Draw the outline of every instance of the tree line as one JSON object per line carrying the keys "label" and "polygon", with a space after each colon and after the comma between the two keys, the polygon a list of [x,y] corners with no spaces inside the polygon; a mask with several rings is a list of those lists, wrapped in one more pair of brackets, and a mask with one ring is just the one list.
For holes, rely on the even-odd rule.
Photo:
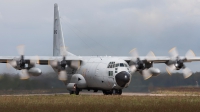
{"label": "tree line", "polygon": [[[124,91],[131,92],[144,92],[149,90],[149,87],[174,87],[187,86],[198,87],[198,82],[200,82],[200,72],[196,72],[190,77],[186,79],[184,79],[182,73],[175,73],[171,75],[169,75],[166,73],[161,73],[159,76],[153,77],[147,80],[144,80],[142,76],[138,73],[133,74],[132,77],[131,82],[128,88],[125,88]],[[20,80],[18,75],[16,74],[4,74],[0,75],[0,90],[27,90],[46,89],[53,89],[51,88],[58,89],[66,89],[66,88],[65,84],[61,81],[59,81],[56,74],[54,73],[47,73],[42,75],[38,77],[31,77],[30,79],[26,80]]]}

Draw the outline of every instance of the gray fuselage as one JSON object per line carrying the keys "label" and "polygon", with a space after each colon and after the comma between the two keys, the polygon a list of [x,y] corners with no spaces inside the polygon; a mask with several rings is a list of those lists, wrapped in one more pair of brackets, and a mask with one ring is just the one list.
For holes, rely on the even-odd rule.
{"label": "gray fuselage", "polygon": [[[123,89],[123,88],[128,86],[130,82],[131,77],[130,73],[129,66],[126,61],[117,58],[109,57],[92,57],[83,60],[80,67],[76,72],[75,74],[81,74],[85,79],[87,84],[87,88],[81,88],[84,89],[97,89],[104,90],[119,89]],[[126,84],[118,84],[121,82],[117,82],[116,77],[117,73],[118,74],[122,72],[127,73],[127,76],[125,75],[120,74],[120,78],[122,78],[122,82],[124,77],[125,79],[126,81],[124,83]],[[72,83],[70,79],[69,78],[69,83]],[[126,79],[127,78],[128,78],[127,81]]]}

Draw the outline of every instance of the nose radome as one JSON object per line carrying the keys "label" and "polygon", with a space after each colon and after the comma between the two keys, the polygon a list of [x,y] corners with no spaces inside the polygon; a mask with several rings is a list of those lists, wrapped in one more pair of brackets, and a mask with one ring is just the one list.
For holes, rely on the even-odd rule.
{"label": "nose radome", "polygon": [[116,74],[115,78],[117,83],[120,87],[124,87],[130,80],[130,74],[128,72],[124,71],[121,72],[117,73],[119,74]]}

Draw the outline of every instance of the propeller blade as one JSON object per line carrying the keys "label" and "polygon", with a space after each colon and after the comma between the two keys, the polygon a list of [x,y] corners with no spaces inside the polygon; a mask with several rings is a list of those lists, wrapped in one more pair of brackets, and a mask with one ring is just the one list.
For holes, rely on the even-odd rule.
{"label": "propeller blade", "polygon": [[133,60],[136,60],[139,56],[139,55],[136,48],[133,49],[129,52],[133,58]]}
{"label": "propeller blade", "polygon": [[31,58],[30,61],[30,62],[32,65],[39,64],[39,56],[35,56]]}
{"label": "propeller blade", "polygon": [[151,59],[156,58],[155,54],[151,51],[147,54],[146,59],[147,61]]}
{"label": "propeller blade", "polygon": [[147,57],[155,57],[155,55],[151,50],[147,55]]}
{"label": "propeller blade", "polygon": [[191,76],[192,75],[192,71],[188,68],[184,68],[183,71],[183,75],[185,79]]}
{"label": "propeller blade", "polygon": [[131,73],[133,73],[137,70],[135,65],[131,65],[130,68]]}
{"label": "propeller blade", "polygon": [[173,48],[169,50],[169,55],[170,53],[171,57],[178,57],[179,55],[177,50],[176,47],[173,47]]}
{"label": "propeller blade", "polygon": [[67,54],[67,47],[63,46],[61,47],[60,48],[60,55],[62,56],[66,56]]}
{"label": "propeller blade", "polygon": [[144,80],[146,80],[150,78],[151,76],[152,78],[152,75],[148,69],[144,69],[142,72],[142,73]]}
{"label": "propeller blade", "polygon": [[7,60],[6,67],[9,69],[13,66],[9,63],[12,62]]}
{"label": "propeller blade", "polygon": [[18,54],[20,55],[24,55],[24,45],[19,45],[18,47],[17,45]]}
{"label": "propeller blade", "polygon": [[22,69],[20,73],[20,79],[23,80],[29,79],[30,76],[29,75],[27,71],[27,69]]}
{"label": "propeller blade", "polygon": [[62,81],[66,81],[67,79],[67,74],[65,70],[63,70],[59,72],[58,79]]}
{"label": "propeller blade", "polygon": [[16,67],[17,66],[17,62],[14,60],[10,61],[9,63],[12,67]]}
{"label": "propeller blade", "polygon": [[80,61],[72,61],[71,64],[71,66],[77,68],[77,70],[80,66]]}
{"label": "propeller blade", "polygon": [[57,67],[58,65],[58,61],[56,60],[52,60],[51,62],[50,60],[50,65],[53,67]]}
{"label": "propeller blade", "polygon": [[9,69],[11,68],[11,65],[8,63],[6,63],[6,68]]}
{"label": "propeller blade", "polygon": [[191,50],[190,50],[186,53],[185,57],[187,58],[192,57],[196,57],[195,53]]}
{"label": "propeller blade", "polygon": [[174,65],[171,65],[166,67],[166,70],[170,76],[175,69],[176,69]]}

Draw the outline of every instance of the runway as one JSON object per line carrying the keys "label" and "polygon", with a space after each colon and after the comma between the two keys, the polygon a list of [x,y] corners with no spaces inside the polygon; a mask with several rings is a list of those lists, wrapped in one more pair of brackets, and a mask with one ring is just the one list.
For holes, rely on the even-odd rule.
{"label": "runway", "polygon": [[[191,94],[193,93],[189,94],[161,94],[147,93],[135,93],[126,92],[122,93],[122,96],[200,96],[200,95],[196,94]],[[1,96],[47,96],[62,95],[69,95],[69,93],[51,93],[49,94],[21,94],[7,95],[0,95]],[[103,95],[103,93],[98,92],[100,93],[86,92],[80,92],[79,96],[80,95]]]}

